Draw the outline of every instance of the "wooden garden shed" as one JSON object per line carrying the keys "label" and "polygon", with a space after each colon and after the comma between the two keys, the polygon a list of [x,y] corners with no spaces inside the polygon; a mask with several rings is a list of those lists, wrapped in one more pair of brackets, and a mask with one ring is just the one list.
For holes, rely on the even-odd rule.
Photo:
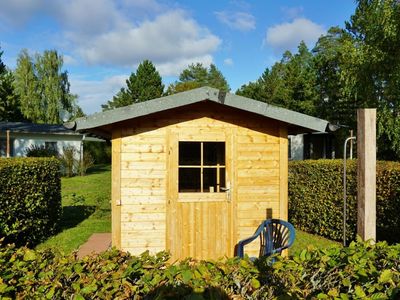
{"label": "wooden garden shed", "polygon": [[[288,133],[293,134],[304,132],[328,131],[329,123],[323,120],[208,87],[197,89],[95,114],[65,125],[80,132],[90,133],[112,141],[112,245],[136,255],[148,250],[152,253],[163,250],[171,251],[173,260],[188,257],[207,259],[234,255],[235,246],[239,240],[252,235],[259,224],[268,217],[287,219],[288,209],[287,195],[288,175]],[[247,248],[247,253],[257,254],[257,244]]]}

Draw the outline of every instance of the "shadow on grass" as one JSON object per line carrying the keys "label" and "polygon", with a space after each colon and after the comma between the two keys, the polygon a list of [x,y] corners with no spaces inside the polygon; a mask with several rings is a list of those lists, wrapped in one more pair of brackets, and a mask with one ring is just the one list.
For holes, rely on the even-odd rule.
{"label": "shadow on grass", "polygon": [[60,224],[60,230],[63,230],[75,227],[80,223],[86,219],[95,212],[96,208],[95,206],[79,205],[75,205],[77,206],[65,206],[63,207],[63,211],[62,218]]}
{"label": "shadow on grass", "polygon": [[109,164],[100,164],[92,167],[87,170],[86,175],[102,173],[111,170],[111,165]]}

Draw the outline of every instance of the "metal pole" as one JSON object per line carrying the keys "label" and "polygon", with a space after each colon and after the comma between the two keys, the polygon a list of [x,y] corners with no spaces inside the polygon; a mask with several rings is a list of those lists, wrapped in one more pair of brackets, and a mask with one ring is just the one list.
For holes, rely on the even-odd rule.
{"label": "metal pole", "polygon": [[346,228],[347,214],[346,216],[347,198],[346,179],[347,176],[346,171],[347,166],[346,165],[347,157],[346,159],[347,153],[346,154],[347,146],[348,141],[357,139],[355,138],[357,137],[350,137],[345,140],[344,144],[343,159],[343,165],[344,169],[343,174],[343,246],[346,246]]}
{"label": "metal pole", "polygon": [[6,132],[6,157],[9,158],[10,156],[10,130],[7,129]]}
{"label": "metal pole", "polygon": [[[348,158],[353,159],[353,140],[350,144],[350,157]],[[350,130],[350,137],[353,137],[353,130]]]}

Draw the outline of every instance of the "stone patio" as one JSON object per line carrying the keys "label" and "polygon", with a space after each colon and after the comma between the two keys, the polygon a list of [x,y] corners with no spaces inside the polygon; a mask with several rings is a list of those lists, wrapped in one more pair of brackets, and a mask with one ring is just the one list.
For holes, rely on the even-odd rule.
{"label": "stone patio", "polygon": [[107,250],[111,247],[111,233],[95,233],[89,238],[87,242],[82,245],[81,246],[78,250],[77,255],[80,259],[81,258],[87,255],[95,255]]}

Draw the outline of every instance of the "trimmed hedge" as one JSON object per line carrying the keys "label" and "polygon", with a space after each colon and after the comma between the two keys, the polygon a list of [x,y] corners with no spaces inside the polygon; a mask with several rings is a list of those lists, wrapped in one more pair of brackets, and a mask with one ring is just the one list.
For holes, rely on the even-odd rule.
{"label": "trimmed hedge", "polygon": [[[305,161],[294,161],[289,163],[289,220],[299,229],[335,240],[341,240],[343,236],[343,160],[307,160]],[[400,242],[400,190],[400,163],[379,161],[377,167],[377,239],[392,242]],[[348,240],[354,240],[356,234],[357,214],[357,170],[356,161],[347,160],[347,224],[346,228]]]}
{"label": "trimmed hedge", "polygon": [[343,248],[339,247],[323,250],[305,250],[291,258],[276,257],[276,262],[271,266],[270,258],[259,260],[254,264],[247,259],[232,258],[224,261],[196,261],[188,259],[174,264],[168,264],[169,255],[163,252],[151,257],[147,252],[139,256],[134,256],[115,250],[109,250],[96,257],[85,257],[79,260],[73,255],[66,257],[55,254],[50,250],[35,251],[27,248],[15,248],[9,245],[0,250],[0,299],[9,299],[158,299],[322,299],[398,299],[400,282],[400,246],[388,246],[385,242],[374,245],[360,242],[353,243],[349,247]]}
{"label": "trimmed hedge", "polygon": [[3,237],[7,243],[12,242],[18,245],[26,245],[33,246],[42,241],[47,237],[55,233],[62,213],[61,200],[61,184],[59,171],[60,167],[59,161],[54,158],[6,158],[0,159],[0,238]]}

